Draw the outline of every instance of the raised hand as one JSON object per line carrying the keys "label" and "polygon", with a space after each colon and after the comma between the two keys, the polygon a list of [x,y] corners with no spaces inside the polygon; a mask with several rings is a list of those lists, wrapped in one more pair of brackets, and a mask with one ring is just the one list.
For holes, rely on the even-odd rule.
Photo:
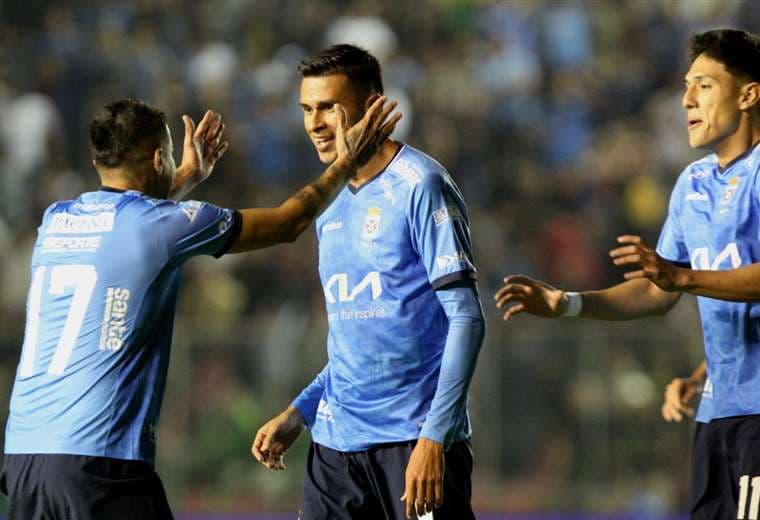
{"label": "raised hand", "polygon": [[251,450],[255,459],[269,469],[278,470],[286,469],[283,459],[285,453],[296,440],[305,427],[305,423],[300,411],[289,406],[286,410],[266,423],[257,431]]}
{"label": "raised hand", "polygon": [[535,280],[523,275],[512,275],[503,279],[504,285],[493,295],[498,309],[506,309],[502,317],[506,322],[513,316],[523,312],[543,317],[552,318],[561,316],[565,308],[566,302],[563,291],[541,281]]}
{"label": "raised hand", "polygon": [[622,266],[630,265],[638,269],[624,273],[625,280],[644,278],[648,279],[664,291],[678,291],[678,277],[680,269],[659,256],[654,249],[647,246],[639,236],[629,235],[624,235],[617,238],[618,243],[627,245],[614,249],[609,253],[615,265]]}
{"label": "raised hand", "polygon": [[376,153],[380,145],[390,136],[401,117],[402,113],[391,114],[397,105],[395,101],[386,104],[387,98],[383,96],[379,96],[356,124],[350,127],[345,109],[337,103],[335,107],[338,112],[336,132],[336,144],[337,160],[345,160],[359,167],[367,163],[372,156]]}
{"label": "raised hand", "polygon": [[220,114],[208,109],[196,128],[194,121],[187,115],[183,116],[185,131],[183,145],[182,161],[177,170],[171,193],[172,198],[179,199],[210,176],[216,163],[227,150],[229,143],[223,140],[223,135],[225,128]]}

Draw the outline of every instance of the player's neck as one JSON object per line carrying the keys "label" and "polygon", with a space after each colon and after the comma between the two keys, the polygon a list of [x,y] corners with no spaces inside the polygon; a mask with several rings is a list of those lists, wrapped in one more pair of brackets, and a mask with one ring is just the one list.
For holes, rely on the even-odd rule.
{"label": "player's neck", "polygon": [[356,176],[349,181],[352,186],[359,187],[373,178],[379,173],[386,168],[395,156],[402,145],[395,141],[388,139],[381,145],[379,149],[369,161],[366,165],[357,170]]}
{"label": "player's neck", "polygon": [[749,117],[743,118],[736,131],[721,141],[714,150],[718,158],[718,164],[722,169],[746,152],[760,141],[760,127],[754,125]]}
{"label": "player's neck", "polygon": [[99,167],[97,170],[100,176],[101,186],[126,191],[134,190],[153,197],[148,181],[144,177],[136,175],[131,171],[121,168],[107,168]]}

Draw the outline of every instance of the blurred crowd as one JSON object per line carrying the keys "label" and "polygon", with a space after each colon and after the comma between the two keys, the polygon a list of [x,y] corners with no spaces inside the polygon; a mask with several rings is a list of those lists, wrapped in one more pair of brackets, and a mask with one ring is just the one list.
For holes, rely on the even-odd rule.
{"label": "blurred crowd", "polygon": [[[0,0],[0,401],[7,402],[21,344],[31,250],[39,217],[48,204],[98,187],[88,148],[87,123],[100,105],[128,95],[147,100],[166,110],[176,143],[182,136],[181,114],[199,118],[207,107],[223,113],[231,146],[210,179],[191,196],[227,207],[274,206],[322,170],[303,130],[296,67],[300,60],[331,42],[357,43],[374,53],[382,63],[387,94],[400,102],[404,118],[394,137],[431,154],[451,172],[468,202],[481,294],[490,325],[471,393],[475,453],[475,502],[482,511],[629,511],[649,519],[685,507],[687,488],[690,427],[667,425],[658,417],[662,389],[673,376],[687,374],[701,359],[701,335],[693,300],[686,297],[669,317],[630,324],[607,324],[520,317],[502,324],[490,297],[507,273],[526,273],[567,289],[600,288],[623,279],[606,255],[618,233],[636,233],[655,243],[676,175],[700,153],[688,149],[681,99],[687,37],[695,31],[731,25],[760,33],[760,10],[752,0],[507,0],[342,1],[312,0],[105,0],[93,1]],[[295,243],[252,254],[193,260],[186,266],[159,442],[158,469],[178,510],[293,510],[299,495],[306,438],[287,455],[288,471],[274,474],[256,465],[248,453],[252,436],[263,421],[286,405],[324,364],[326,321],[316,267],[316,241],[311,230]]]}

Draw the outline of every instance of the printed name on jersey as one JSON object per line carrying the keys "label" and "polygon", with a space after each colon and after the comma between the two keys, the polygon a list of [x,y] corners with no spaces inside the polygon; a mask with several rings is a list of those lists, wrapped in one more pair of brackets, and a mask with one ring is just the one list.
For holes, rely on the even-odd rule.
{"label": "printed name on jersey", "polygon": [[362,230],[362,239],[365,241],[371,241],[376,239],[379,234],[381,217],[381,209],[377,207],[370,207],[365,218]]}
{"label": "printed name on jersey", "polygon": [[343,222],[341,221],[333,221],[325,223],[322,227],[322,233],[325,233],[339,230],[343,228]]}
{"label": "printed name on jersey", "polygon": [[691,192],[686,195],[685,200],[688,201],[708,201],[709,199],[708,195],[704,193],[696,192]]}
{"label": "printed name on jersey", "polygon": [[393,189],[393,187],[389,179],[385,177],[381,177],[380,181],[379,181],[384,193],[384,197],[392,204],[390,205],[395,205],[397,201]]}
{"label": "printed name on jersey", "polygon": [[96,233],[109,232],[113,230],[115,212],[105,212],[93,215],[75,215],[67,213],[58,213],[52,216],[52,220],[46,231],[49,234],[59,233],[62,234],[87,233]]}
{"label": "printed name on jersey", "polygon": [[81,236],[69,237],[53,236],[44,238],[42,245],[42,252],[45,253],[70,251],[87,252],[94,252],[100,247],[102,236],[91,236],[79,237]]}
{"label": "printed name on jersey", "polygon": [[375,300],[381,296],[383,292],[379,271],[374,271],[367,274],[353,289],[349,290],[349,281],[347,273],[337,273],[332,275],[324,285],[324,294],[328,303],[336,303],[336,298],[333,292],[333,287],[337,285],[337,301],[344,302],[351,302],[368,287],[371,291],[371,300]]}
{"label": "printed name on jersey", "polygon": [[689,174],[689,178],[694,179],[701,179],[705,178],[709,175],[709,171],[707,170],[697,170],[699,171],[692,172]]}
{"label": "printed name on jersey", "polygon": [[409,161],[400,157],[393,166],[393,170],[406,181],[409,185],[413,186],[420,183],[422,179],[422,176],[418,169]]}
{"label": "printed name on jersey", "polygon": [[440,225],[449,220],[462,220],[462,215],[458,207],[453,205],[449,205],[441,208],[433,212],[432,216],[436,226]]}
{"label": "printed name on jersey", "polygon": [[190,201],[180,203],[181,211],[186,215],[190,222],[193,222],[198,210],[202,207],[203,203],[199,201],[190,200]]}
{"label": "printed name on jersey", "polygon": [[464,251],[458,251],[451,255],[442,255],[437,257],[436,260],[439,269],[443,269],[453,264],[466,263],[467,259],[466,255]]}
{"label": "printed name on jersey", "polygon": [[127,333],[126,320],[126,316],[128,309],[128,302],[130,295],[130,291],[125,288],[117,288],[109,287],[107,291],[103,322],[101,329],[101,336],[99,346],[99,351],[108,350],[114,352],[118,351],[122,348],[124,339]]}

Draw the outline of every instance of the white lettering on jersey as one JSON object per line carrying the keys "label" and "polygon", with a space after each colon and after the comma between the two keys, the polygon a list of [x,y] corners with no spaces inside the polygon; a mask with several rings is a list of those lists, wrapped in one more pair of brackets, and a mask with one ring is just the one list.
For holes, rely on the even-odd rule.
{"label": "white lettering on jersey", "polygon": [[713,397],[713,385],[710,379],[708,378],[707,378],[704,385],[702,393],[702,397],[704,398],[708,398],[712,399]]}
{"label": "white lettering on jersey", "polygon": [[709,199],[708,195],[703,193],[697,192],[691,192],[686,195],[685,200],[688,201],[706,201]]}
{"label": "white lettering on jersey", "polygon": [[115,352],[121,349],[125,337],[127,332],[126,319],[130,294],[129,290],[125,288],[117,288],[109,287],[107,290],[103,321],[99,346],[99,350],[107,350]]}
{"label": "white lettering on jersey", "polygon": [[392,169],[397,172],[409,185],[413,186],[420,183],[422,179],[421,173],[406,159],[398,159]]}
{"label": "white lettering on jersey", "polygon": [[113,203],[75,203],[73,208],[89,212],[114,210],[115,204]]}
{"label": "white lettering on jersey", "polygon": [[47,237],[43,240],[42,249],[43,254],[44,253],[68,251],[93,252],[97,250],[100,246],[102,236],[63,237],[57,236],[51,237]]}
{"label": "white lettering on jersey", "polygon": [[742,260],[738,250],[737,244],[733,242],[729,244],[710,262],[709,255],[709,249],[706,247],[694,248],[691,258],[691,264],[693,269],[700,270],[719,270],[726,260],[730,261],[729,268],[739,268],[742,264]]}
{"label": "white lettering on jersey", "polygon": [[331,276],[324,286],[324,293],[328,303],[335,303],[336,301],[333,291],[333,286],[337,284],[338,292],[338,301],[343,302],[351,302],[368,287],[371,289],[372,300],[375,300],[381,296],[383,291],[380,278],[380,274],[377,270],[367,274],[362,281],[358,284],[349,292],[348,273],[338,273]]}
{"label": "white lettering on jersey", "polygon": [[382,177],[379,181],[384,193],[384,197],[392,204],[390,205],[395,205],[397,201],[393,189],[391,182],[385,177]]}
{"label": "white lettering on jersey", "polygon": [[341,221],[330,221],[332,222],[328,222],[322,226],[322,232],[323,234],[328,232],[335,231],[339,230],[343,228],[343,222]]}
{"label": "white lettering on jersey", "polygon": [[454,220],[462,220],[462,215],[458,207],[453,205],[449,205],[441,208],[433,212],[432,216],[434,221],[437,226],[451,219]]}
{"label": "white lettering on jersey", "polygon": [[317,420],[323,420],[327,422],[334,422],[334,418],[332,413],[327,402],[323,399],[321,399],[318,405],[317,416]]}
{"label": "white lettering on jersey", "polygon": [[54,214],[51,222],[47,229],[47,234],[60,233],[64,234],[83,233],[99,233],[112,231],[114,222],[115,213],[111,212],[106,212],[93,215],[74,215],[67,213],[60,213]]}

